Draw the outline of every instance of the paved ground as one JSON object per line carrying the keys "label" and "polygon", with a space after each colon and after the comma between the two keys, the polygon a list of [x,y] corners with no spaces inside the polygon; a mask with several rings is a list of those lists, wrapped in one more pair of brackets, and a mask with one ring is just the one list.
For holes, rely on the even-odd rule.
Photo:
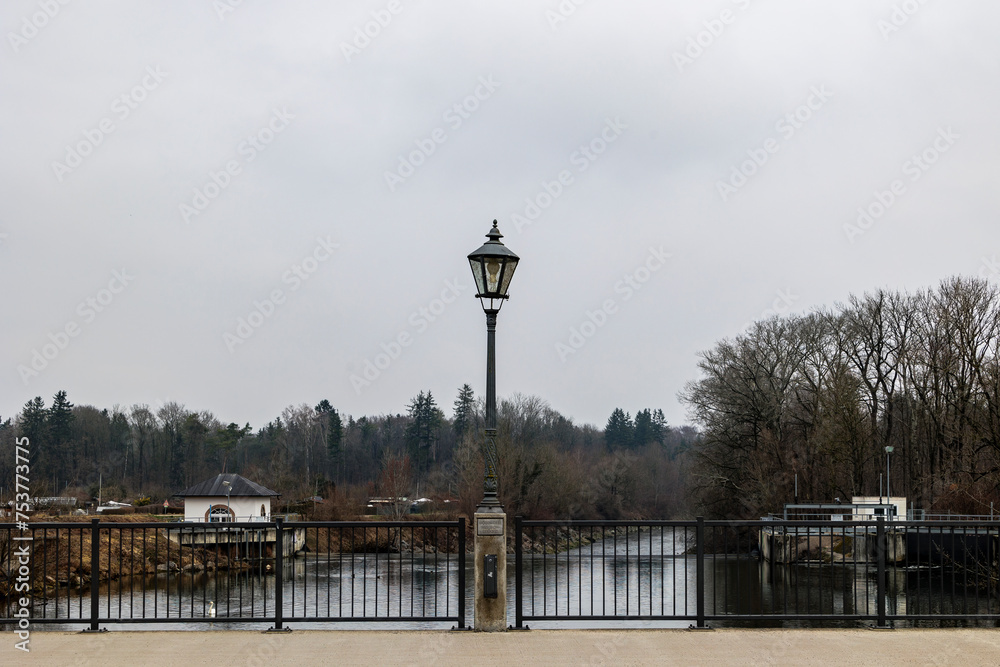
{"label": "paved ground", "polygon": [[31,632],[30,654],[14,649],[15,635],[6,632],[0,647],[0,666],[25,664],[114,666],[153,665],[157,667],[203,665],[234,667],[265,665],[374,665],[381,667],[392,665],[617,665],[1000,665],[1000,629],[806,630],[722,629],[697,632],[681,630],[540,630],[494,634],[440,631],[297,631],[285,634],[237,631],[205,631],[111,632],[98,635],[39,631]]}

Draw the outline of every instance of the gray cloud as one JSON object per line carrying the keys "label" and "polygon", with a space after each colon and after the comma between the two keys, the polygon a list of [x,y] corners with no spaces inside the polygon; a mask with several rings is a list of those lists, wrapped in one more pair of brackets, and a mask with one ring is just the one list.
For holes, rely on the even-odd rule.
{"label": "gray cloud", "polygon": [[[352,415],[402,411],[417,391],[431,389],[448,406],[461,383],[483,387],[485,330],[465,259],[496,217],[508,245],[523,258],[498,326],[499,393],[537,393],[570,418],[602,425],[613,408],[662,407],[673,424],[685,420],[675,393],[696,374],[696,353],[770,311],[803,312],[876,287],[919,288],[954,274],[977,274],[999,250],[996,191],[998,45],[993,31],[1000,9],[991,2],[587,2],[408,2],[320,3],[206,3],[67,3],[17,0],[0,9],[3,128],[0,276],[6,286],[0,336],[0,415],[10,416],[32,397],[66,389],[74,402],[99,405],[174,400],[258,427],[290,404],[324,398]],[[897,179],[906,189],[853,243],[844,230]],[[903,166],[934,142],[942,127],[960,136],[916,181]],[[645,265],[650,248],[663,248],[671,257],[626,299],[622,281]],[[724,202],[718,189],[771,139],[778,145]],[[571,355],[559,355],[563,345],[610,299],[616,307]],[[788,136],[779,123],[802,107],[818,86],[833,94]],[[628,126],[593,159],[579,160],[610,119]],[[98,301],[117,270],[135,277],[105,305]],[[385,173],[397,173],[402,155],[413,171],[390,190]],[[367,364],[384,366],[359,391],[351,376],[363,377]],[[313,255],[319,238],[338,244],[322,262]],[[317,265],[297,282],[288,275],[311,256]],[[196,189],[207,204],[185,220],[180,205],[196,206]],[[533,201],[540,210],[528,226],[517,222]],[[227,346],[243,319],[253,333]],[[52,166],[86,151],[68,173]],[[279,132],[271,125],[276,111],[291,116]],[[573,179],[552,195],[563,171]],[[275,290],[284,299],[265,314]],[[483,79],[498,83],[484,95]]]}

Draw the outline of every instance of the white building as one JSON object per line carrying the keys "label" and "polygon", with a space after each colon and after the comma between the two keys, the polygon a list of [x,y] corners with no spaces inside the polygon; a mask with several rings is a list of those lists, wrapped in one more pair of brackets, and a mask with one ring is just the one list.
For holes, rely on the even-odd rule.
{"label": "white building", "polygon": [[877,497],[873,496],[852,496],[852,505],[860,506],[855,508],[856,513],[852,520],[859,521],[868,521],[889,514],[886,518],[890,520],[907,520],[907,497],[894,497],[888,498],[884,496]]}
{"label": "white building", "polygon": [[177,495],[185,500],[185,521],[191,522],[228,521],[242,522],[271,521],[271,499],[281,495],[239,475],[231,474],[222,474],[191,487]]}

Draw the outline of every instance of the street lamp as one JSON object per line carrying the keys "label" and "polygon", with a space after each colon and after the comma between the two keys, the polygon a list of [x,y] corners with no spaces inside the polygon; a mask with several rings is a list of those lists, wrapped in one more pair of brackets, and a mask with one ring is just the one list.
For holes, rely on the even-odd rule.
{"label": "street lamp", "polygon": [[508,295],[509,285],[520,258],[500,241],[502,237],[495,220],[487,235],[488,241],[468,256],[476,284],[477,294],[487,318],[487,385],[486,392],[484,497],[478,511],[503,512],[497,497],[498,481],[497,475],[495,365],[495,335],[497,315]]}
{"label": "street lamp", "polygon": [[231,520],[232,514],[230,506],[230,502],[231,482],[227,481],[223,481],[222,484],[226,487],[227,493],[227,521]]}
{"label": "street lamp", "polygon": [[887,504],[891,504],[890,477],[890,455],[894,450],[893,446],[885,446],[886,460],[886,500]]}

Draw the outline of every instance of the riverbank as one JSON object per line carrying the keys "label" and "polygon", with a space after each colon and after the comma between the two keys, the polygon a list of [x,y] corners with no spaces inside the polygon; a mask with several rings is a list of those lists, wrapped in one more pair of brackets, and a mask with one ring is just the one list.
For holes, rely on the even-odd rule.
{"label": "riverbank", "polygon": [[238,665],[326,665],[334,655],[338,665],[463,665],[714,665],[731,664],[892,666],[901,665],[996,665],[1000,654],[1000,631],[986,629],[826,630],[752,630],[724,629],[711,631],[658,630],[536,630],[524,632],[492,633],[433,631],[298,631],[272,634],[238,631],[160,632],[122,632],[93,635],[35,630],[31,633],[30,654],[13,651],[13,639],[0,650],[5,659],[15,655],[26,663],[113,667],[139,665],[173,666],[233,664]]}

